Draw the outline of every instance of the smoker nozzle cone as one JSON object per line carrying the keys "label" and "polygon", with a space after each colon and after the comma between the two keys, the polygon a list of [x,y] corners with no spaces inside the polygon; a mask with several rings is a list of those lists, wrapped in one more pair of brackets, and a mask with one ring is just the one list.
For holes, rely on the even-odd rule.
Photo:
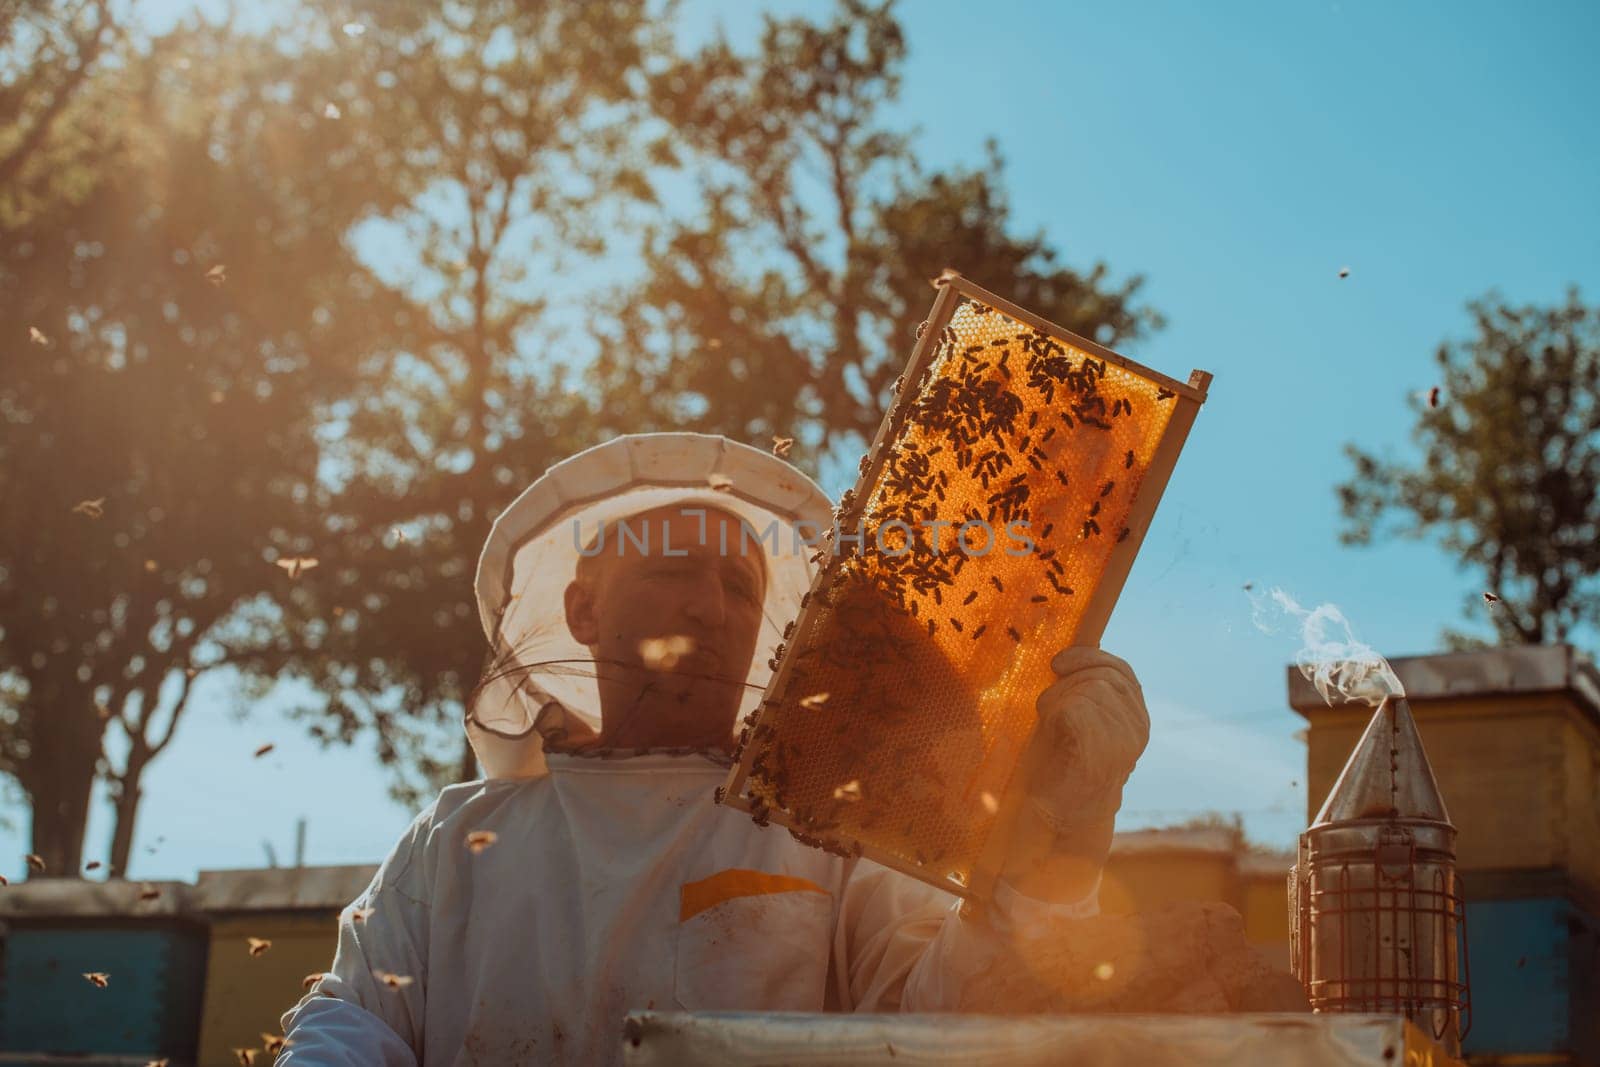
{"label": "smoker nozzle cone", "polygon": [[1311,824],[1313,828],[1352,820],[1409,819],[1449,823],[1449,818],[1406,698],[1386,695],[1372,717],[1324,803]]}

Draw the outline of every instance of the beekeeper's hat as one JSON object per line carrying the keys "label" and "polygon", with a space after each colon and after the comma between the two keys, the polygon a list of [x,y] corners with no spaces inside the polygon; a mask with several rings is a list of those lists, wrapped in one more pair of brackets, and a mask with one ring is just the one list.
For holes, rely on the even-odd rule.
{"label": "beekeeper's hat", "polygon": [[740,713],[752,710],[771,677],[768,661],[787,624],[797,617],[814,570],[806,540],[815,541],[832,523],[831,506],[821,488],[797,468],[767,452],[718,436],[689,433],[652,433],[618,437],[552,466],[496,518],[479,559],[474,590],[490,652],[485,672],[466,708],[466,732],[488,778],[531,777],[544,773],[542,737],[533,727],[540,710],[553,702],[598,731],[601,707],[591,652],[572,637],[565,621],[564,590],[573,579],[580,552],[605,524],[666,505],[717,507],[744,520],[752,530],[749,551],[762,551],[769,572],[761,627]]}

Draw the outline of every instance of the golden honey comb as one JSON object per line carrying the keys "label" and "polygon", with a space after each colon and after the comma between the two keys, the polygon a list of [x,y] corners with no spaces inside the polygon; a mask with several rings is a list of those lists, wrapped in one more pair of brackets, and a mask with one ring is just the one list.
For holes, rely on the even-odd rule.
{"label": "golden honey comb", "polygon": [[837,538],[779,657],[778,672],[741,739],[740,757],[725,791],[726,802],[787,826],[803,841],[836,851],[865,855],[963,895],[985,895],[1009,807],[1006,801],[1035,722],[1036,698],[1054,679],[1049,660],[1066,645],[1098,639],[1210,376],[1200,371],[1188,386],[1133,364],[947,273],[898,395],[837,515],[841,529],[862,539]]}

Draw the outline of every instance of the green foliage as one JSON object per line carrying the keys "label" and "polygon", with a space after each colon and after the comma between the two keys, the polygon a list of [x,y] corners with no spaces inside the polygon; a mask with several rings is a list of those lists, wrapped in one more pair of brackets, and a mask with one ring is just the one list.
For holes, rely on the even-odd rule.
{"label": "green foliage", "polygon": [[[1584,306],[1574,288],[1563,304],[1513,307],[1491,294],[1468,305],[1477,333],[1466,341],[1443,343],[1437,351],[1439,404],[1431,407],[1426,394],[1410,398],[1417,420],[1412,436],[1423,456],[1420,465],[1411,466],[1373,456],[1352,444],[1345,446],[1355,474],[1337,489],[1345,522],[1341,542],[1365,545],[1388,531],[1413,539],[1433,536],[1466,567],[1482,569],[1485,590],[1500,599],[1491,603],[1475,591],[1466,604],[1468,616],[1487,617],[1500,644],[1563,642],[1576,630],[1600,622],[1600,594],[1593,582],[1600,560],[1600,311]],[[1483,647],[1482,638],[1448,629],[1443,638],[1452,649]],[[1403,521],[1386,530],[1379,523],[1390,514]]]}
{"label": "green foliage", "polygon": [[592,381],[611,398],[608,426],[686,426],[764,443],[769,434],[798,437],[795,457],[811,464],[829,446],[862,449],[875,430],[934,293],[928,282],[948,266],[1093,340],[1124,344],[1161,325],[1157,314],[1134,305],[1139,278],[1109,288],[1104,264],[1084,274],[1059,265],[1043,234],[1015,235],[1003,186],[1003,163],[992,142],[973,167],[928,174],[917,165],[911,134],[885,126],[880,111],[897,96],[906,43],[890,5],[844,0],[828,22],[768,18],[758,50],[739,55],[722,39],[653,73],[651,102],[673,133],[698,190],[697,208],[657,220],[646,235],[646,278],[627,297],[593,370]]}

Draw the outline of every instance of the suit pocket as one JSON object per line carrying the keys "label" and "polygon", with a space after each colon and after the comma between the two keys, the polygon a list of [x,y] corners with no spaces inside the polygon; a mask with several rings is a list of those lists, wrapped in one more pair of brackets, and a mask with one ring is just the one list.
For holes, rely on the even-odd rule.
{"label": "suit pocket", "polygon": [[822,1011],[832,938],[833,902],[831,895],[809,880],[754,871],[730,870],[682,887],[680,920],[676,940],[675,988],[678,1005],[687,1010]]}

